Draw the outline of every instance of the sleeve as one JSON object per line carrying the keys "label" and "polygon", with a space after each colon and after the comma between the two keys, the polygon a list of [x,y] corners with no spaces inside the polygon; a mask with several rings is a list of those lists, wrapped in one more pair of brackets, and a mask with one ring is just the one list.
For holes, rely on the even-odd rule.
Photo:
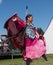
{"label": "sleeve", "polygon": [[39,38],[39,35],[37,31],[36,32],[36,38]]}

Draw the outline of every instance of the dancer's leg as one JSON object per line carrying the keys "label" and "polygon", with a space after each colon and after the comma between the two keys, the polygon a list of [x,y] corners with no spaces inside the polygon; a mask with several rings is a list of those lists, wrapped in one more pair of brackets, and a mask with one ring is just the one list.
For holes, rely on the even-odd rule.
{"label": "dancer's leg", "polygon": [[26,65],[30,65],[30,61],[27,60],[26,63]]}
{"label": "dancer's leg", "polygon": [[41,56],[47,61],[48,61],[46,55],[44,54]]}

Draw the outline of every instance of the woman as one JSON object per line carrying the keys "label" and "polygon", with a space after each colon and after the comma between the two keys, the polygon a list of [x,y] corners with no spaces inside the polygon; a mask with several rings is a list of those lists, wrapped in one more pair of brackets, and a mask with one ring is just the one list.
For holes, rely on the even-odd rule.
{"label": "woman", "polygon": [[36,29],[32,23],[33,19],[33,16],[30,14],[29,13],[26,17],[26,26],[27,24],[25,31],[25,49],[24,60],[26,61],[26,65],[30,65],[31,60],[34,59],[41,57],[44,53],[45,55],[46,50],[46,46],[43,44],[45,44],[43,40],[40,41],[39,38],[39,34],[38,34]]}

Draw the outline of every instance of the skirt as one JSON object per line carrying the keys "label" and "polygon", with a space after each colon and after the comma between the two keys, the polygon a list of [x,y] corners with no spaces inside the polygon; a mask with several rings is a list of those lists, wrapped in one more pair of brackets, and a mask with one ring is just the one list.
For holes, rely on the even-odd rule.
{"label": "skirt", "polygon": [[28,58],[31,59],[35,59],[41,57],[44,53],[45,55],[46,50],[46,46],[44,41],[42,39],[38,39],[36,38],[33,40],[32,40],[29,38],[25,38],[25,46],[26,44],[25,54],[22,56],[24,56],[24,60],[27,60]]}

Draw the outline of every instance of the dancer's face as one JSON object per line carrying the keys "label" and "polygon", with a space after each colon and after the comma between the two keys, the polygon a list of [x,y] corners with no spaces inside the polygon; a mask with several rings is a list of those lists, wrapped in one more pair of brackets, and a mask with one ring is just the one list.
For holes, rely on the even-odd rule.
{"label": "dancer's face", "polygon": [[28,19],[29,23],[32,23],[33,19],[33,17],[31,15]]}

